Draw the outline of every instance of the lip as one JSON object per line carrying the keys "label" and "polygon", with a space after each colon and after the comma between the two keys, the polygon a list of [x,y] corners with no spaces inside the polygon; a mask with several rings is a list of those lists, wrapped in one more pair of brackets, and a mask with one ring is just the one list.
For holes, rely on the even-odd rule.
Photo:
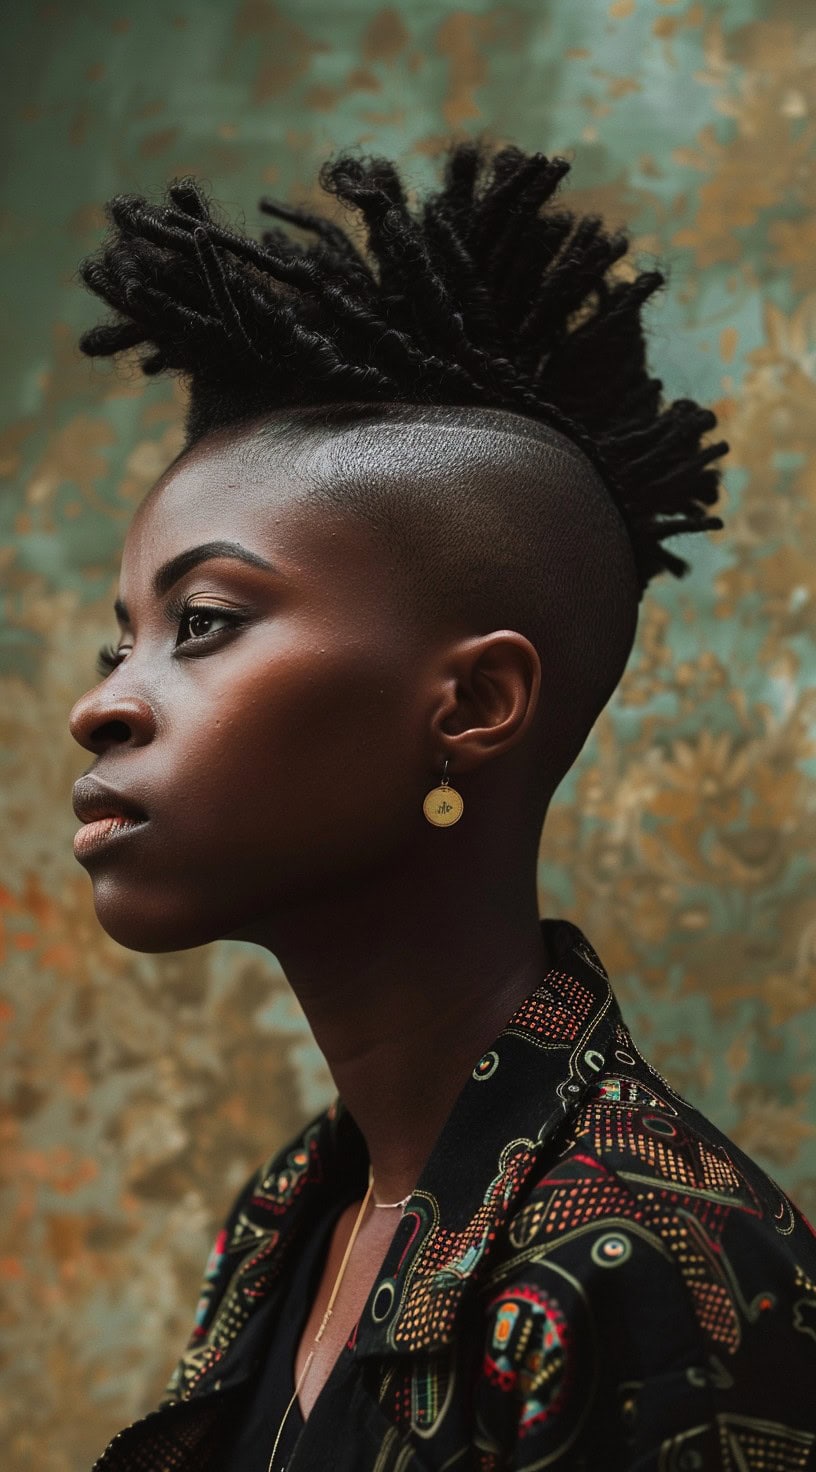
{"label": "lip", "polygon": [[107,816],[85,823],[75,834],[73,842],[74,855],[78,860],[82,860],[99,851],[112,845],[124,843],[125,839],[146,825],[146,820],[127,817],[120,814]]}
{"label": "lip", "polygon": [[130,819],[138,823],[146,821],[148,815],[142,806],[134,799],[110,787],[99,779],[90,775],[86,775],[79,778],[73,786],[72,795],[73,810],[77,818],[85,824],[92,824],[99,820],[109,818],[121,818]]}

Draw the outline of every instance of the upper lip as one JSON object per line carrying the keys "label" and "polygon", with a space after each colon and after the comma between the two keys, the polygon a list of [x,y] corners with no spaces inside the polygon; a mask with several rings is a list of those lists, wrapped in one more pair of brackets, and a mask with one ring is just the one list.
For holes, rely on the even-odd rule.
{"label": "upper lip", "polygon": [[77,818],[86,823],[109,817],[126,817],[139,821],[144,821],[147,815],[143,808],[135,801],[91,776],[84,776],[79,778],[73,786],[72,795],[73,808]]}

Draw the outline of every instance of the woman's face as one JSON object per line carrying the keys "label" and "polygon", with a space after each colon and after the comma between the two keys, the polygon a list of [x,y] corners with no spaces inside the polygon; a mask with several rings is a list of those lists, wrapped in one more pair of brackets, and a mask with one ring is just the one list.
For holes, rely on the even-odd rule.
{"label": "woman's face", "polygon": [[[320,450],[302,454],[268,448],[260,464],[240,435],[212,437],[169,470],[141,505],[125,539],[118,600],[125,609],[116,647],[122,662],[76,703],[69,719],[73,736],[96,757],[75,791],[77,814],[85,819],[134,807],[146,820],[102,835],[102,824],[79,831],[77,856],[91,876],[98,919],[112,938],[137,951],[190,948],[223,936],[254,938],[275,912],[360,878],[406,848],[422,828],[421,801],[437,770],[428,740],[433,691],[430,648],[420,640],[396,594],[396,574],[382,545],[365,523],[309,503],[309,481]],[[193,548],[226,543],[237,555],[193,556]]]}

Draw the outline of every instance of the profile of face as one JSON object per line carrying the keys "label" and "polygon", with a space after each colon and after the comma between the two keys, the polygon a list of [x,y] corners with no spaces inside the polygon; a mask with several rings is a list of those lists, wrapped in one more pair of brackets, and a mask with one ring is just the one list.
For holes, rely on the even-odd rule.
{"label": "profile of face", "polygon": [[123,547],[118,604],[121,627],[116,667],[77,701],[70,715],[71,734],[96,758],[77,788],[77,815],[88,819],[103,810],[144,812],[144,822],[80,828],[76,854],[92,878],[96,913],[105,930],[120,943],[142,952],[188,948],[219,937],[250,938],[259,919],[307,900],[324,886],[351,883],[424,840],[421,798],[434,783],[434,757],[429,742],[429,704],[435,696],[433,648],[409,625],[384,545],[362,521],[309,504],[309,458],[268,447],[262,462],[242,452],[241,436],[222,435],[201,442],[166,471],[136,513]]}

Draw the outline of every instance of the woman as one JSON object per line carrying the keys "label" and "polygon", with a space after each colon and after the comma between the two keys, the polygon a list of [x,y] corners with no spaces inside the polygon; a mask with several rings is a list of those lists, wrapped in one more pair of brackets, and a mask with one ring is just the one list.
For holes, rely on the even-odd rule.
{"label": "woman", "polygon": [[713,529],[723,442],[700,445],[716,416],[687,399],[665,406],[645,364],[641,306],[664,281],[658,272],[613,271],[628,241],[552,202],[567,162],[460,143],[449,152],[444,187],[412,211],[393,165],[344,156],[322,169],[322,184],[363,221],[365,250],[328,219],[264,200],[262,209],[314,237],[304,246],[276,225],[259,243],[219,222],[192,179],[174,183],[164,204],[114,198],[109,239],[80,273],[115,316],[82,336],[85,353],[111,355],[145,343],[144,372],[181,372],[190,388],[186,446],[138,509],[122,551],[118,646],[101,654],[103,680],[75,704],[71,731],[96,759],[76,786],[77,856],[91,876],[98,919],[111,936],[136,951],[176,950],[234,937],[273,951],[298,996],[338,1088],[335,1103],[247,1181],[212,1249],[193,1334],[158,1410],[114,1438],[99,1469],[311,1470],[815,1466],[816,1252],[810,1228],[777,1186],[643,1061],[625,1027],[599,956],[573,921],[538,917],[536,863],[547,805],[620,679],[635,637],[639,602],[652,575],[688,569],[662,542],[677,533]]}

